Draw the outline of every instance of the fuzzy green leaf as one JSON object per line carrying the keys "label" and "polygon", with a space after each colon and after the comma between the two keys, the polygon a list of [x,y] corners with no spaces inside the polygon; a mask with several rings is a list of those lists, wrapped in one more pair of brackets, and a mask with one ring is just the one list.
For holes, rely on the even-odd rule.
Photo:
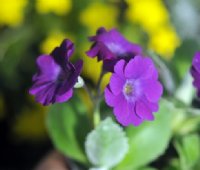
{"label": "fuzzy green leaf", "polygon": [[120,162],[124,157],[128,150],[128,142],[124,132],[122,128],[117,124],[113,122],[111,118],[107,118],[98,125],[95,130],[94,130],[88,134],[85,145],[86,151],[88,158],[93,165],[100,168],[108,168],[108,169],[114,166]]}

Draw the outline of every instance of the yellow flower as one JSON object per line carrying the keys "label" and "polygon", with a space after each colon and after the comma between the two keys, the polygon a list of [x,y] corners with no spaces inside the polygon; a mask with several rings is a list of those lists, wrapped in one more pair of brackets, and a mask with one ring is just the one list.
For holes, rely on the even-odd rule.
{"label": "yellow flower", "polygon": [[45,139],[47,135],[45,123],[46,113],[47,109],[44,107],[38,104],[36,104],[35,107],[31,108],[32,107],[25,107],[16,119],[16,120],[13,125],[12,130],[13,134],[19,138],[19,139],[26,140],[40,140]]}
{"label": "yellow flower", "polygon": [[99,2],[95,2],[95,1],[92,3],[83,11],[82,12],[80,16],[80,21],[81,23],[89,28],[90,32],[95,32],[99,27],[103,26],[109,29],[110,28],[115,27],[117,24],[117,20],[118,12],[116,7],[112,5],[108,4],[104,4]]}
{"label": "yellow flower", "polygon": [[[97,83],[98,79],[100,75],[102,64],[102,62],[98,62],[96,58],[91,58],[87,56],[84,56],[82,59],[84,63],[83,70],[83,75],[90,79],[95,83]],[[108,74],[104,75],[101,86],[101,90],[102,88],[103,90],[108,83],[111,75],[110,73],[106,73]]]}
{"label": "yellow flower", "polygon": [[56,0],[37,0],[36,3],[36,8],[39,13],[46,13],[53,12],[58,15],[64,15],[66,14],[71,10],[72,6],[72,1],[70,0],[58,0],[60,1]]}
{"label": "yellow flower", "polygon": [[24,8],[25,8],[27,4],[27,0],[0,0],[0,25],[8,25],[13,27],[17,26],[21,24],[24,18]]}
{"label": "yellow flower", "polygon": [[148,45],[150,49],[152,49],[164,58],[167,59],[171,59],[177,47],[179,46],[180,42],[179,38],[171,24],[169,19],[169,15],[167,10],[162,0],[127,0],[129,7],[127,11],[127,18],[131,21],[140,25],[143,29],[147,33],[149,37],[149,41]]}
{"label": "yellow flower", "polygon": [[40,46],[41,52],[45,54],[49,54],[55,47],[60,45],[60,43],[66,38],[70,38],[68,39],[73,40],[73,37],[71,35],[67,35],[63,33],[59,32],[54,32],[50,33],[48,37],[42,42]]}
{"label": "yellow flower", "polygon": [[134,22],[137,23],[143,27],[143,29],[147,31],[148,33],[153,31],[158,27],[166,23],[166,21],[167,23],[169,18],[168,13],[162,1],[160,0],[127,0],[127,2],[129,5],[129,7],[127,11],[127,16],[129,20]]}
{"label": "yellow flower", "polygon": [[175,31],[172,27],[168,26],[161,28],[155,32],[155,34],[150,35],[150,37],[149,48],[152,49],[159,54],[159,55],[164,56],[165,59],[171,59],[176,48],[180,45],[180,41],[178,36],[177,35]]}

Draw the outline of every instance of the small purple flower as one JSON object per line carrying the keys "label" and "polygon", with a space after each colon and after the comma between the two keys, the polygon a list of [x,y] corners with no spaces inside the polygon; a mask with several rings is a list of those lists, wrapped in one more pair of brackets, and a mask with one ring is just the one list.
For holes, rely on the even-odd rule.
{"label": "small purple flower", "polygon": [[158,80],[158,72],[151,58],[136,56],[128,62],[121,60],[117,62],[114,68],[114,72],[111,77],[109,85],[105,88],[105,100],[108,105],[114,108],[113,112],[118,122],[125,126],[132,124],[135,126],[137,126],[145,120],[153,120],[154,118],[152,112],[157,112],[159,107],[158,102],[162,94],[163,90],[161,83]]}
{"label": "small purple flower", "polygon": [[77,81],[78,77],[79,76],[82,69],[82,64],[83,66],[82,60],[78,61],[73,65],[69,60],[74,51],[74,47],[73,43],[69,40],[65,40],[61,43],[60,47],[56,47],[52,52],[50,55],[40,55],[37,59],[37,63],[38,71],[33,77],[33,86],[30,88],[29,93],[36,96],[36,101],[44,105],[48,105],[52,103],[52,104],[58,102],[63,102],[68,100],[72,97],[73,91],[73,87]]}
{"label": "small purple flower", "polygon": [[197,89],[197,94],[200,98],[200,50],[198,53],[197,51],[193,59],[192,64],[191,70],[190,70],[194,80],[193,83],[193,84]]}
{"label": "small purple flower", "polygon": [[97,29],[97,35],[93,36],[88,39],[93,42],[94,42],[90,50],[85,53],[89,56],[93,58],[97,56],[98,57],[98,61],[103,60],[104,68],[106,71],[110,71],[113,72],[114,67],[115,63],[121,59],[128,61],[136,55],[138,55],[142,53],[142,48],[138,45],[132,43],[127,40],[115,29],[111,29],[110,31],[106,31],[104,27]]}

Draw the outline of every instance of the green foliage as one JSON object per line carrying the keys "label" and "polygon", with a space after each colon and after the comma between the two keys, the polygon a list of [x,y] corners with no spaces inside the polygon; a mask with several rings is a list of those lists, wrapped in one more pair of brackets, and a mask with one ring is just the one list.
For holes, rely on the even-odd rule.
{"label": "green foliage", "polygon": [[177,140],[175,142],[175,147],[178,152],[180,160],[180,168],[183,170],[191,170],[195,169],[194,167],[196,166],[200,159],[200,140],[198,135],[196,134],[193,134],[185,136],[180,140],[181,141]]}
{"label": "green foliage", "polygon": [[138,169],[140,170],[157,170],[157,169],[150,167],[144,167],[142,168]]}
{"label": "green foliage", "polygon": [[171,137],[171,125],[172,113],[174,108],[172,104],[165,100],[161,100],[160,105],[160,109],[158,113],[156,113],[156,117],[154,122],[146,122],[139,126],[140,127],[135,127],[131,126],[126,129],[127,135],[129,139],[129,151],[125,158],[116,168],[116,170],[130,170],[137,169],[140,167],[144,166],[154,160],[159,156],[162,155],[167,147]]}
{"label": "green foliage", "polygon": [[62,152],[65,155],[71,158],[84,163],[87,163],[87,159],[84,153],[84,143],[86,135],[90,130],[90,124],[88,120],[87,119],[86,112],[86,108],[82,104],[78,98],[74,96],[69,102],[60,104],[55,104],[50,107],[50,110],[48,114],[47,121],[47,125],[49,133],[54,144],[56,148]]}
{"label": "green foliage", "polygon": [[113,122],[111,118],[107,118],[96,127],[97,128],[88,134],[85,145],[86,151],[88,158],[93,165],[104,169],[110,168],[114,166],[120,162],[124,157],[128,150],[128,142],[124,132],[122,128],[117,124]]}

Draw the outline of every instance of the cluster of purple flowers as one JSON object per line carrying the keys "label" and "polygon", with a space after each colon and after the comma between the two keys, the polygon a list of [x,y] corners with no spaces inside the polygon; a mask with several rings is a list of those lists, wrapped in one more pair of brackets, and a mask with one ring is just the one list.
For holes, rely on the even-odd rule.
{"label": "cluster of purple flowers", "polygon": [[103,60],[103,65],[105,70],[113,72],[110,81],[109,85],[105,88],[105,100],[108,105],[114,108],[113,112],[117,119],[122,125],[126,126],[130,124],[137,126],[145,120],[153,120],[154,118],[152,112],[158,111],[158,102],[162,94],[163,89],[161,85],[158,80],[158,72],[151,58],[142,56],[142,48],[138,45],[132,43],[126,40],[117,30],[113,29],[107,32],[104,28],[100,28],[97,32],[97,35],[90,38],[90,40],[94,42],[91,49],[86,53],[91,57],[97,56],[99,60]]}
{"label": "cluster of purple flowers", "polygon": [[[103,68],[105,72],[113,72],[110,81],[105,90],[105,100],[108,105],[112,107],[115,116],[119,123],[125,126],[132,124],[136,126],[143,122],[145,120],[153,120],[154,118],[153,112],[157,112],[159,107],[158,104],[160,98],[163,92],[163,88],[158,79],[158,71],[150,57],[144,57],[142,53],[142,49],[139,45],[132,43],[127,40],[115,29],[107,31],[103,28],[99,28],[95,36],[90,37],[89,40],[93,43],[90,49],[85,53],[91,58],[97,57],[98,61],[103,61]],[[33,77],[33,81],[34,83],[29,92],[36,96],[36,101],[37,101],[44,105],[52,104],[58,102],[63,102],[69,100],[72,96],[74,86],[81,72],[83,64],[81,60],[73,64],[69,60],[74,51],[74,44],[69,40],[64,40],[59,47],[55,48],[50,55],[40,55],[37,60],[38,72]],[[200,71],[200,67],[193,69]]]}

